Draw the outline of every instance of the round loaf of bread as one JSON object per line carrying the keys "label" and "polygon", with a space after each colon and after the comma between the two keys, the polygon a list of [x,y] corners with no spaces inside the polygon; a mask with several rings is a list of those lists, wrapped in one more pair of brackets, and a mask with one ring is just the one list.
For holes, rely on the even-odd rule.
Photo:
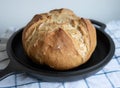
{"label": "round loaf of bread", "polygon": [[51,11],[47,13],[39,14],[35,15],[33,18],[27,25],[24,29],[22,35],[22,40],[23,46],[26,52],[30,59],[39,64],[43,64],[47,65],[52,68],[59,70],[66,70],[74,68],[81,65],[90,59],[90,57],[95,49],[96,45],[96,31],[94,27],[91,22],[87,19],[76,16],[71,10],[67,9],[54,9],[56,10],[51,10]]}

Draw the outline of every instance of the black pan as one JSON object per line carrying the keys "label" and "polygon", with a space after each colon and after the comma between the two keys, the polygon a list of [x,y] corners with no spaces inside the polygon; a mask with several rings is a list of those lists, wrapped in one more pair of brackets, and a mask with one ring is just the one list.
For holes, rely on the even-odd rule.
{"label": "black pan", "polygon": [[21,40],[23,28],[19,30],[12,35],[8,41],[7,46],[7,52],[10,59],[10,63],[9,64],[5,69],[0,71],[0,80],[1,80],[6,77],[13,74],[22,73],[26,73],[33,77],[35,77],[40,80],[43,81],[60,82],[66,81],[70,81],[79,80],[85,78],[94,74],[104,67],[111,59],[114,54],[115,48],[114,42],[113,41],[110,36],[106,33],[105,32],[104,30],[106,26],[103,23],[93,20],[90,21],[95,25],[97,33],[97,46],[89,61],[86,63],[76,68],[70,70],[64,71],[58,71],[50,68],[46,66],[38,65],[32,62],[25,53],[22,44],[22,38]]}

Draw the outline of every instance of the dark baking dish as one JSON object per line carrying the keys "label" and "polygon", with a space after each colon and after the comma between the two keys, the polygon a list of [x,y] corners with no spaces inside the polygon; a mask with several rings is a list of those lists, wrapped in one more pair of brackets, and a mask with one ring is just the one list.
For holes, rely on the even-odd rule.
{"label": "dark baking dish", "polygon": [[68,81],[72,81],[79,80],[85,78],[94,74],[104,67],[111,59],[114,54],[115,50],[115,46],[113,41],[110,36],[106,33],[105,34],[104,28],[105,30],[106,25],[100,22],[93,20],[90,21],[95,25],[97,34],[97,46],[89,61],[82,65],[76,68],[70,70],[64,71],[60,71],[54,70],[46,66],[38,65],[32,62],[28,57],[24,51],[22,44],[22,34],[23,28],[19,30],[12,35],[8,41],[7,46],[7,52],[10,59],[10,62],[8,66],[4,69],[0,71],[0,80],[1,80],[6,77],[13,74],[22,73],[26,73],[33,77],[35,77],[40,80],[44,81],[59,82]]}

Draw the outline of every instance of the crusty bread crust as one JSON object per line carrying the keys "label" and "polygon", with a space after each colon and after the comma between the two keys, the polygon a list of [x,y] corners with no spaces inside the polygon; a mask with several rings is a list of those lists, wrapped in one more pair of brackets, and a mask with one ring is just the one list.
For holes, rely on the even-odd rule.
{"label": "crusty bread crust", "polygon": [[23,46],[27,54],[33,61],[38,63],[41,64],[45,64],[51,67],[52,68],[59,70],[66,70],[71,69],[80,65],[84,63],[90,59],[90,57],[95,49],[96,45],[96,31],[94,27],[88,19],[77,17],[72,11],[68,9],[57,9],[53,10],[48,13],[38,14],[33,17],[33,18],[27,25],[24,29],[24,30],[22,34],[22,40]]}

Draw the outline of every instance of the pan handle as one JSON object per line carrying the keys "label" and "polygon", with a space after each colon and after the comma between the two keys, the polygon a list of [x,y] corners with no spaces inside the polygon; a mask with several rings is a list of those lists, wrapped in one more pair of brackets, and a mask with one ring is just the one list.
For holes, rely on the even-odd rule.
{"label": "pan handle", "polygon": [[105,24],[95,20],[91,19],[90,20],[94,25],[96,27],[99,29],[105,31],[103,30],[107,27],[106,26]]}
{"label": "pan handle", "polygon": [[26,73],[26,71],[30,71],[28,69],[18,63],[18,62],[11,58],[10,61],[10,62],[6,68],[2,70],[0,70],[0,81],[5,78],[11,75],[16,74],[22,73]]}
{"label": "pan handle", "polygon": [[6,68],[1,70],[0,71],[0,81],[5,78],[9,76],[10,75],[14,74],[15,72],[14,68],[11,66],[14,66],[10,64],[12,64],[11,61],[10,62]]}

